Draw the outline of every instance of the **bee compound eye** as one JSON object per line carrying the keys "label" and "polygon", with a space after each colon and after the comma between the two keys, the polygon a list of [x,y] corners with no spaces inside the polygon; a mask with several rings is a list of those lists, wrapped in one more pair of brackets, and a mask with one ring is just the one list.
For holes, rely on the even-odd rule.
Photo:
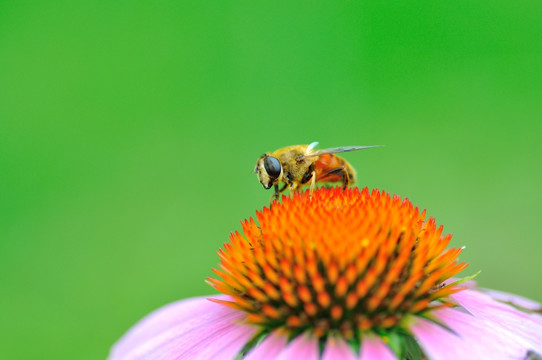
{"label": "bee compound eye", "polygon": [[264,166],[266,171],[270,177],[274,178],[278,178],[281,172],[281,165],[278,159],[274,157],[270,156],[269,156],[264,159]]}

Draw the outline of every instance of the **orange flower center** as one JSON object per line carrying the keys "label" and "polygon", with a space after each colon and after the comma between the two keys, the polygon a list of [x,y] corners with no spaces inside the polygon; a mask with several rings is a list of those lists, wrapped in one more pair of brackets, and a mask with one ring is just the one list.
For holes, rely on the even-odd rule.
{"label": "orange flower center", "polygon": [[347,338],[351,338],[357,333],[371,329],[388,329],[398,325],[406,315],[421,314],[437,307],[452,305],[445,297],[463,289],[452,283],[445,286],[444,281],[455,275],[468,265],[456,261],[460,248],[445,249],[452,235],[441,236],[442,226],[437,228],[433,217],[425,221],[425,211],[421,212],[407,200],[374,190],[370,193],[368,189],[330,189],[320,188],[311,195],[307,192],[287,198],[257,213],[258,226],[252,218],[243,222],[243,235],[237,232],[231,235],[230,240],[218,253],[221,259],[220,270],[214,270],[220,279],[208,279],[218,291],[231,296],[231,301],[218,301],[247,313],[246,321],[270,329],[281,328],[296,333],[310,329],[317,336],[323,336],[333,330],[339,331]]}

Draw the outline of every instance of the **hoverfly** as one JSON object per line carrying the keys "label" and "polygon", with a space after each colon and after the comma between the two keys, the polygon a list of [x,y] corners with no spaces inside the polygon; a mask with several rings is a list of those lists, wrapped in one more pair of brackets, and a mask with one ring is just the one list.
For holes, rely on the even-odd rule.
{"label": "hoverfly", "polygon": [[[335,154],[377,147],[381,145],[367,146],[349,146],[332,148],[321,150],[314,150],[318,143],[314,142],[309,145],[297,145],[285,147],[270,153],[263,154],[257,161],[254,172],[265,189],[275,188],[273,196],[278,201],[279,194],[289,188],[291,194],[297,191],[304,185],[310,183],[312,193],[316,182],[341,182],[343,189],[355,183],[356,171],[344,158]],[[283,182],[283,186],[279,190],[279,183]]]}

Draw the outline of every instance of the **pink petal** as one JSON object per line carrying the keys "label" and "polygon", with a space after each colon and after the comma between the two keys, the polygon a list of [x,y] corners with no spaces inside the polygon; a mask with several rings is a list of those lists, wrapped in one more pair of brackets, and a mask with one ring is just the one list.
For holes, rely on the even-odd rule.
{"label": "pink petal", "polygon": [[[201,359],[214,358],[217,352],[221,352],[221,359],[234,358],[254,333],[255,328],[237,324],[243,314],[240,312],[212,302],[202,297],[181,301],[167,306],[152,313],[137,324],[115,344],[108,359],[114,360],[143,358],[148,359],[182,359],[196,356]],[[228,297],[221,296],[216,298],[225,299]]]}
{"label": "pink petal", "polygon": [[207,297],[197,297],[179,301],[165,306],[153,312],[142,319],[125,334],[114,346],[110,356],[120,357],[124,356],[129,351],[130,351],[140,343],[149,339],[173,326],[183,322],[188,318],[194,317],[204,313],[211,309],[215,308],[215,304],[207,300]]}
{"label": "pink petal", "polygon": [[492,298],[503,302],[507,302],[523,308],[538,311],[542,310],[542,304],[527,298],[513,294],[508,293],[500,291],[488,289],[482,289],[484,293],[488,294]]}
{"label": "pink petal", "polygon": [[322,360],[355,360],[358,358],[354,353],[351,348],[342,338],[338,337],[329,337],[327,342],[323,353]]}
{"label": "pink petal", "polygon": [[304,334],[297,337],[288,345],[286,349],[281,352],[276,359],[279,360],[318,360],[319,354],[318,343],[317,339],[307,334]]}
{"label": "pink petal", "polygon": [[286,348],[288,337],[284,335],[277,332],[273,332],[264,339],[261,343],[248,353],[249,354],[242,359],[247,360],[271,360],[275,359],[280,352]]}
{"label": "pink petal", "polygon": [[523,358],[530,349],[528,342],[517,335],[488,321],[456,309],[443,309],[434,311],[433,315],[453,331],[446,329],[440,325],[424,319],[419,318],[415,323],[411,325],[410,329],[427,355],[434,360],[471,359],[488,359]]}
{"label": "pink petal", "polygon": [[450,296],[456,301],[475,316],[490,321],[493,328],[498,327],[506,329],[510,332],[516,334],[529,342],[531,349],[542,354],[542,321],[540,316],[523,312],[513,307],[495,300],[488,295],[475,291],[469,290],[465,290]]}
{"label": "pink petal", "polygon": [[430,359],[437,360],[468,359],[472,356],[472,358],[484,358],[470,349],[467,348],[467,344],[461,339],[441,326],[427,320],[419,318],[415,323],[410,326],[410,329],[422,348],[424,352]]}
{"label": "pink petal", "polygon": [[207,338],[201,339],[201,335],[208,335],[201,332],[193,334],[191,338],[178,343],[171,351],[171,357],[165,357],[159,353],[161,359],[235,359],[240,353],[243,348],[255,334],[256,329],[250,326],[239,326],[237,325],[227,330],[216,332]]}
{"label": "pink petal", "polygon": [[361,353],[360,360],[395,360],[396,356],[386,344],[377,337],[369,335],[364,335],[362,339],[361,349]]}

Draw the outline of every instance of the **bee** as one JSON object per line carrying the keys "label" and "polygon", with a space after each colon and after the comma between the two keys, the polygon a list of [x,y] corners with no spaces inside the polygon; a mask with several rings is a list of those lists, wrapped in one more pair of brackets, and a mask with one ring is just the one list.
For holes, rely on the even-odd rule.
{"label": "bee", "polygon": [[[331,148],[322,150],[314,150],[318,143],[314,142],[309,145],[297,145],[285,147],[270,153],[263,154],[257,161],[254,172],[265,189],[275,188],[272,198],[279,200],[279,194],[289,188],[291,195],[310,182],[311,194],[317,182],[341,182],[344,189],[355,182],[356,173],[353,167],[343,158],[335,154],[345,152],[377,147],[381,145],[367,146],[351,146]],[[283,182],[283,186],[279,190],[279,183]]]}

